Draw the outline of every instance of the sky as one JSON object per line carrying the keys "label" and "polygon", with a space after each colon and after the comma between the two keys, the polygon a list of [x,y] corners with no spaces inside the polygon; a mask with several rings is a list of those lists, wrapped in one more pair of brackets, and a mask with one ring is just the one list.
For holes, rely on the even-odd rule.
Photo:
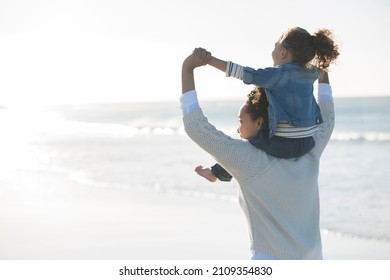
{"label": "sky", "polygon": [[[59,104],[148,101],[176,101],[181,94],[180,75],[182,61],[197,47],[205,47],[216,57],[256,68],[272,66],[271,52],[277,39],[289,27],[300,26],[312,33],[320,28],[328,28],[332,30],[339,45],[341,55],[330,71],[330,77],[335,97],[365,96],[390,96],[390,91],[387,84],[390,58],[389,46],[390,38],[390,1],[384,0],[357,1],[327,0],[281,0],[277,1],[247,0],[234,1],[230,0],[138,0],[0,0],[0,106],[23,106]],[[208,66],[196,70],[196,85],[200,98],[217,100],[243,98],[249,89],[241,81],[224,77],[224,73]]]}

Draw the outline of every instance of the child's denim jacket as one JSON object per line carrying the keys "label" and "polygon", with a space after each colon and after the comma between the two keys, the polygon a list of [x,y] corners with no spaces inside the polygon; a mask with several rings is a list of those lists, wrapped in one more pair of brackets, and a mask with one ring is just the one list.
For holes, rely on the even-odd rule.
{"label": "child's denim jacket", "polygon": [[319,70],[315,68],[311,69],[304,67],[297,63],[289,63],[278,66],[255,70],[249,67],[244,67],[243,80],[244,84],[253,84],[261,87],[265,90],[269,104],[268,110],[269,124],[269,136],[272,137],[276,130],[277,123],[280,121],[288,121],[290,125],[301,127],[305,127],[317,125],[323,122],[320,109],[313,95],[313,85],[319,74]]}

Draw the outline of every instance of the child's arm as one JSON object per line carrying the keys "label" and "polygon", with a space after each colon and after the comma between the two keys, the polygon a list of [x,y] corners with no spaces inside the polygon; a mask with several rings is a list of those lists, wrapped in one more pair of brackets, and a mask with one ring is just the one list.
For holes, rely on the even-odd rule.
{"label": "child's arm", "polygon": [[[214,57],[212,55],[208,63],[209,65],[214,67],[220,70],[226,74],[226,77],[232,77],[236,78],[245,82],[244,79],[244,67],[238,64],[234,63],[230,61],[228,62]],[[247,68],[252,70],[255,71],[255,70],[248,67]]]}
{"label": "child's arm", "polygon": [[[209,65],[225,73],[227,78],[228,77],[233,77],[243,81],[243,82],[247,84],[251,84],[251,82],[247,81],[245,81],[244,76],[244,68],[248,70],[251,73],[255,71],[257,71],[256,70],[249,67],[244,67],[238,64],[234,63],[230,61],[226,61],[215,57],[211,55],[207,63]],[[199,48],[201,51],[209,53],[208,51],[202,48]]]}
{"label": "child's arm", "polygon": [[[221,59],[215,57],[211,55],[211,56],[207,64],[208,64],[213,67],[221,71],[226,73],[228,64],[228,62]],[[199,49],[204,51],[206,52],[208,51],[202,48],[199,48]]]}
{"label": "child's arm", "polygon": [[[233,77],[243,81],[244,81],[245,84],[244,77],[244,67],[238,64],[234,63],[230,61],[228,62],[214,57],[212,55],[208,63],[209,65],[214,67],[220,70],[226,74],[226,77]],[[254,69],[247,67],[245,67],[251,71],[255,71]]]}
{"label": "child's arm", "polygon": [[[241,80],[246,84],[251,84],[260,86],[265,87],[271,87],[280,79],[280,75],[282,75],[282,72],[274,67],[269,67],[262,69],[263,68],[256,69],[249,67],[245,67],[231,61],[225,61],[215,57],[211,55],[207,63],[209,65],[225,73],[227,77],[233,77],[237,79]],[[208,53],[205,49],[199,48],[201,50]]]}
{"label": "child's arm", "polygon": [[227,62],[223,60],[217,58],[213,56],[211,56],[211,58],[209,62],[208,63],[209,65],[214,67],[218,69],[223,72],[226,72],[227,64]]}

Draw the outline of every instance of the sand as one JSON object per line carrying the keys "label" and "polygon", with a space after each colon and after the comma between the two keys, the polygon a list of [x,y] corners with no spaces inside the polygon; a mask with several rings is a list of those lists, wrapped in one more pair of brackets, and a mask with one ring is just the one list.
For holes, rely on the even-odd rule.
{"label": "sand", "polygon": [[[7,185],[0,194],[0,260],[7,260],[226,260],[247,260],[249,256],[249,244],[246,226],[238,203],[211,199],[202,197],[186,197],[167,193],[149,192],[132,189],[127,190],[78,184],[64,175],[59,184],[58,176],[53,177],[45,175],[39,177],[26,173],[13,180],[0,182]],[[334,234],[323,231],[323,249],[325,259],[336,260],[390,260],[390,242],[352,238],[348,236]]]}

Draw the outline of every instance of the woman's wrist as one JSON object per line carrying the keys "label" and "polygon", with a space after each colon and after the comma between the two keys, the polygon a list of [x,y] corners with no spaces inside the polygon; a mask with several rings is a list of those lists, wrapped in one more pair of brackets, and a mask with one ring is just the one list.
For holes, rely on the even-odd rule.
{"label": "woman's wrist", "polygon": [[332,88],[331,88],[330,84],[326,83],[319,83],[318,86],[318,101],[329,101],[333,100]]}
{"label": "woman's wrist", "polygon": [[329,76],[327,72],[323,70],[322,71],[321,69],[320,74],[318,78],[318,83],[329,84]]}
{"label": "woman's wrist", "polygon": [[183,93],[180,99],[180,107],[182,112],[182,116],[184,116],[196,109],[199,108],[199,102],[198,102],[196,90],[190,90],[188,91]]}
{"label": "woman's wrist", "polygon": [[184,93],[195,89],[194,72],[194,65],[188,57],[187,59],[185,59],[182,65],[182,75],[181,73],[182,79],[182,91],[183,95]]}

